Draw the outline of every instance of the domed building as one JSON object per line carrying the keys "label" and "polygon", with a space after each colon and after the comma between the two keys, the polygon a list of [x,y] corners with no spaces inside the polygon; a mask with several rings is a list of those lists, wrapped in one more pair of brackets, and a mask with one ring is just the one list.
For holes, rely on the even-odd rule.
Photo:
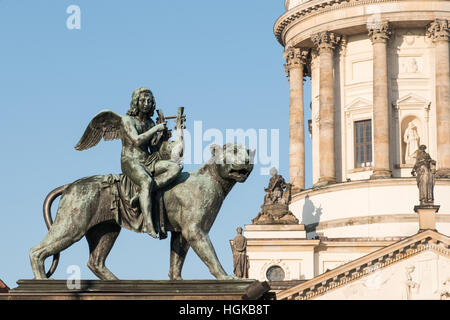
{"label": "domed building", "polygon": [[[285,0],[286,11],[274,24],[275,37],[284,48],[285,65],[290,87],[290,154],[290,181],[292,188],[289,210],[299,220],[299,224],[246,225],[244,235],[248,239],[249,277],[261,280],[282,281],[292,287],[280,287],[279,298],[293,299],[310,297],[349,298],[358,296],[329,293],[330,288],[340,287],[375,270],[368,268],[384,261],[396,261],[396,280],[378,296],[368,293],[366,298],[437,298],[446,296],[437,294],[450,284],[449,238],[450,232],[450,71],[449,38],[450,0],[413,1],[409,0]],[[420,144],[424,145],[437,167],[433,202],[440,207],[433,214],[434,224],[425,228],[419,225],[419,214],[413,210],[419,203],[419,192],[412,172]],[[309,127],[312,140],[312,188],[305,189],[305,126]],[[311,78],[311,104],[305,106],[303,81],[306,76]],[[305,122],[304,113],[306,107],[311,107],[312,120]],[[423,249],[409,255],[398,253],[412,251],[411,242]],[[400,286],[403,293],[391,296],[386,292]]]}

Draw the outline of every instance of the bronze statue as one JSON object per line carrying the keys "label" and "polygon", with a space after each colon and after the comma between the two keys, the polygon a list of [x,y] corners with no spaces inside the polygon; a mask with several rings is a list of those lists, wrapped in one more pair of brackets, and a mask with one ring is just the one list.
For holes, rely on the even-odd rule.
{"label": "bronze statue", "polygon": [[436,161],[431,158],[429,154],[425,151],[427,146],[421,144],[416,154],[416,162],[412,170],[411,174],[416,177],[417,185],[419,189],[419,197],[421,205],[434,203],[434,190],[436,170]]}
{"label": "bronze statue", "polygon": [[248,271],[249,267],[248,258],[246,254],[247,240],[242,234],[242,228],[238,226],[237,230],[237,234],[233,240],[233,244],[232,248],[233,256],[234,274],[239,278],[248,278]]}
{"label": "bronze statue", "polygon": [[[217,279],[232,279],[236,277],[227,275],[219,261],[209,238],[208,233],[226,196],[237,182],[245,182],[252,170],[255,152],[240,144],[211,145],[212,158],[196,172],[182,172],[180,163],[183,151],[184,108],[179,108],[177,116],[165,117],[160,109],[156,125],[151,118],[155,109],[155,101],[150,90],[146,88],[138,88],[133,92],[130,111],[124,117],[109,111],[102,111],[92,119],[76,148],[82,150],[95,146],[103,138],[107,140],[122,139],[121,161],[123,174],[97,175],[80,179],[51,191],[44,201],[44,219],[49,231],[41,243],[30,250],[30,260],[35,279],[48,279],[54,272],[58,264],[60,252],[86,236],[90,252],[88,266],[95,275],[104,281],[118,279],[105,265],[105,261],[122,227],[137,232],[146,232],[155,238],[158,232],[161,239],[167,237],[166,231],[171,231],[171,247],[169,276],[171,280],[181,279],[181,271],[188,249],[192,248]],[[165,126],[168,118],[176,118],[178,134],[177,141],[170,141],[171,133]],[[54,223],[50,211],[52,202],[61,195]],[[45,272],[44,262],[49,255],[54,257],[49,272]]]}
{"label": "bronze statue", "polygon": [[102,137],[106,140],[122,139],[121,165],[122,171],[140,190],[136,196],[144,217],[144,231],[156,239],[157,234],[153,224],[151,212],[152,204],[151,195],[155,188],[154,176],[159,176],[157,188],[161,188],[174,180],[181,171],[181,167],[176,163],[161,159],[159,151],[160,147],[157,132],[162,133],[167,130],[165,121],[156,125],[151,118],[154,113],[156,105],[152,92],[148,89],[141,87],[133,92],[129,110],[124,117],[108,110],[101,112],[91,120],[82,137],[75,148],[79,150],[85,150],[98,144]]}

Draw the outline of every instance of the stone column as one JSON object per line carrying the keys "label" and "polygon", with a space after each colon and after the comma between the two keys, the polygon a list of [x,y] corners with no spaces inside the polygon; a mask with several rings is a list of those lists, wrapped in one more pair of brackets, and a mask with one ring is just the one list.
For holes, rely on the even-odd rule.
{"label": "stone column", "polygon": [[449,50],[449,33],[448,20],[444,19],[436,19],[427,26],[427,36],[431,38],[435,44],[435,58],[436,64],[435,69],[436,77],[435,81],[436,95],[436,109],[437,141],[437,177],[444,178],[450,178],[450,90],[450,73]]}
{"label": "stone column", "polygon": [[285,66],[286,74],[289,79],[290,85],[289,127],[289,133],[290,143],[289,147],[290,173],[290,182],[292,185],[292,192],[295,193],[305,189],[305,148],[304,125],[304,112],[303,89],[304,66],[305,66],[308,51],[303,49],[289,47],[284,53],[284,57],[288,63]]}
{"label": "stone column", "polygon": [[391,177],[389,150],[389,114],[388,91],[387,51],[387,42],[391,34],[388,22],[380,22],[368,26],[369,36],[371,38],[373,46],[373,136],[373,153],[374,169],[370,179],[387,178]]}
{"label": "stone column", "polygon": [[319,150],[320,168],[319,179],[315,186],[323,186],[332,183],[336,183],[335,157],[334,140],[334,79],[334,50],[341,38],[341,36],[331,32],[325,31],[313,35],[311,39],[316,47],[320,57],[319,101]]}

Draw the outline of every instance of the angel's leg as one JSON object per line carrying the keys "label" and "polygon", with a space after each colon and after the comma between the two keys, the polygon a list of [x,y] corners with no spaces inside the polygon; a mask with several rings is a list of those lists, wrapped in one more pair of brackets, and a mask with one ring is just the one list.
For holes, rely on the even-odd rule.
{"label": "angel's leg", "polygon": [[152,205],[151,200],[151,194],[153,187],[153,179],[149,174],[144,168],[144,167],[137,163],[133,163],[130,161],[122,161],[122,169],[123,173],[129,177],[132,181],[134,183],[140,187],[139,196],[139,202],[142,212],[144,219],[144,231],[154,238],[157,238],[157,234],[154,228],[151,212]]}
{"label": "angel's leg", "polygon": [[171,161],[163,160],[159,160],[155,165],[155,175],[154,173],[155,178],[154,180],[156,185],[158,189],[166,186],[173,182],[180,173],[182,169],[179,165]]}

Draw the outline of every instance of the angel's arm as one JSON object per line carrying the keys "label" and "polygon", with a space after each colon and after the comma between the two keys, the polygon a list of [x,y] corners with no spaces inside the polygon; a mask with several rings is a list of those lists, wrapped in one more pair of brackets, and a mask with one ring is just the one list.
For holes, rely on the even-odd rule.
{"label": "angel's arm", "polygon": [[165,129],[165,123],[162,123],[154,126],[145,132],[139,135],[134,125],[129,117],[126,116],[122,118],[122,122],[123,128],[128,137],[132,140],[133,144],[138,146],[141,147],[147,145],[148,145],[149,141],[154,134],[159,131],[161,131]]}

